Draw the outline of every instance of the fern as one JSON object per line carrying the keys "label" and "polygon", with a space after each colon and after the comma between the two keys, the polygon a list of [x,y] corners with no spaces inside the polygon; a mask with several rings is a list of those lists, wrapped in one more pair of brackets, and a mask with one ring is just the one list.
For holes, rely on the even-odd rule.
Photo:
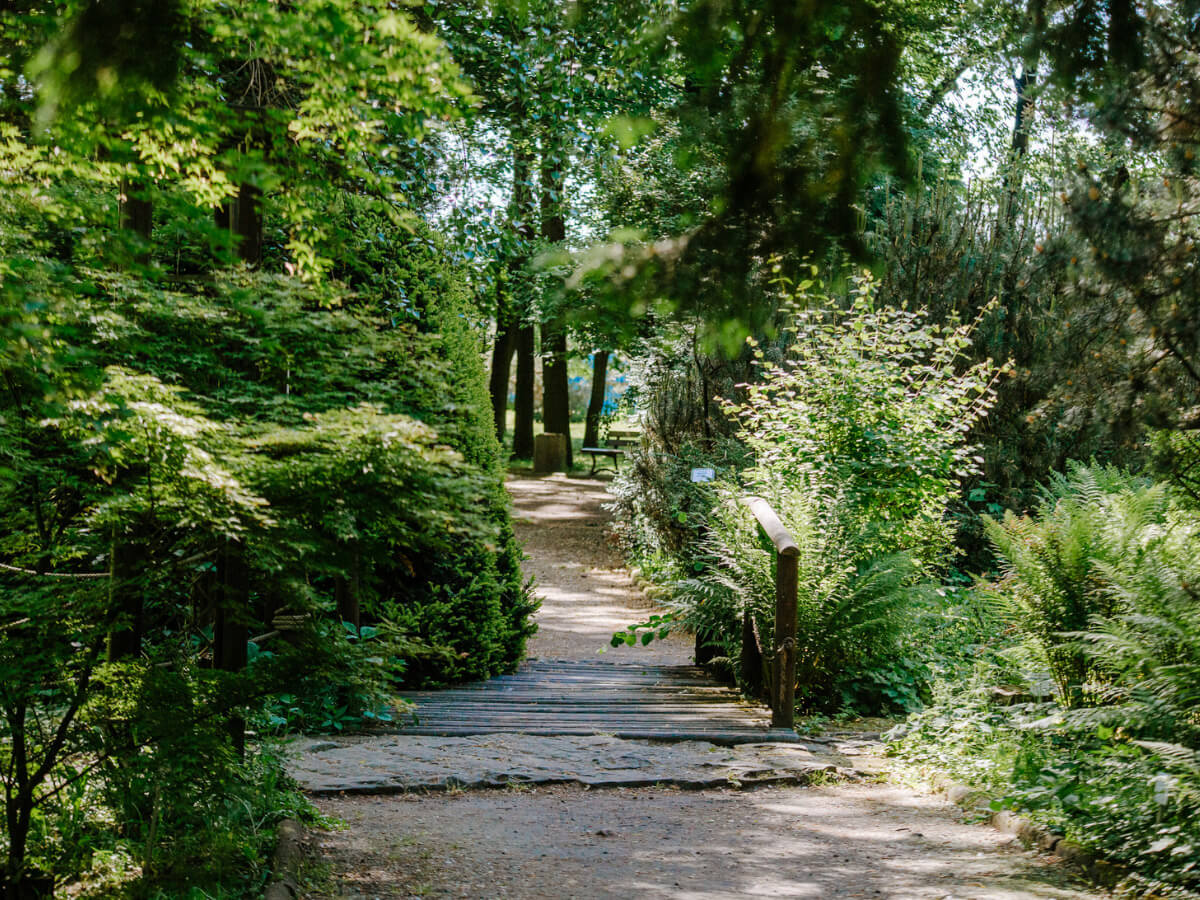
{"label": "fern", "polygon": [[1112,469],[1073,464],[1067,473],[1056,475],[1044,490],[1039,508],[1032,517],[1007,514],[1002,522],[985,517],[985,529],[1001,561],[1002,582],[995,595],[1009,605],[1050,671],[1064,705],[1075,708],[1091,701],[1097,685],[1108,679],[1077,639],[1098,618],[1106,619],[1132,607],[1129,598],[1112,589],[1107,567],[1121,561],[1140,560],[1145,552],[1147,536],[1162,524],[1168,507],[1164,489]]}

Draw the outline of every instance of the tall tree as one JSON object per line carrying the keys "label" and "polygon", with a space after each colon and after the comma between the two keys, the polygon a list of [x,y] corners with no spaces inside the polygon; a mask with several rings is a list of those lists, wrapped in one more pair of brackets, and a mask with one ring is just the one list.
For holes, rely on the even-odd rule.
{"label": "tall tree", "polygon": [[583,438],[583,446],[595,447],[599,445],[599,428],[607,391],[607,373],[610,350],[596,350],[592,356],[592,383],[585,418],[585,430]]}
{"label": "tall tree", "polygon": [[1042,46],[1041,36],[1046,26],[1046,0],[1027,0],[1025,29],[1026,46],[1022,55],[1021,70],[1014,78],[1015,96],[1015,109],[1009,153],[1005,164],[1001,204],[1001,223],[1003,227],[1011,227],[1019,212],[1019,200],[1024,166],[1035,115],[1039,68]]}
{"label": "tall tree", "polygon": [[[515,237],[515,252],[508,262],[510,275],[512,310],[507,312],[512,321],[512,340],[517,362],[514,404],[514,456],[524,459],[532,457],[534,449],[535,357],[535,327],[532,319],[532,281],[528,270],[534,237],[535,208],[532,183],[533,153],[522,137],[513,140],[514,163],[513,170],[513,218]],[[505,396],[500,398],[493,394],[494,409],[507,405],[507,381],[504,386]]]}
{"label": "tall tree", "polygon": [[[150,765],[157,780],[181,762],[140,748],[210,730],[214,719],[230,718],[236,743],[244,733],[238,717],[255,689],[244,676],[251,600],[271,589],[311,608],[333,572],[352,577],[335,547],[377,536],[374,571],[399,566],[396,549],[434,531],[393,507],[450,505],[465,538],[480,551],[464,594],[479,590],[494,606],[471,613],[492,624],[492,644],[523,615],[516,607],[499,612],[498,555],[510,552],[498,522],[470,521],[486,489],[475,467],[444,448],[460,431],[448,423],[444,436],[400,413],[402,388],[436,376],[404,372],[406,355],[426,359],[431,373],[450,368],[409,331],[385,333],[383,322],[361,311],[327,275],[352,230],[329,213],[345,189],[393,223],[414,218],[396,203],[391,144],[415,141],[438,119],[452,114],[468,94],[440,44],[386,4],[325,0],[303,5],[254,0],[237,4],[75,0],[65,4],[21,3],[1,9],[0,81],[0,509],[0,785],[4,789],[6,841],[0,895],[26,897],[53,890],[30,864],[30,823],[60,802],[62,788],[103,765],[114,793],[123,777],[135,815],[114,814],[132,832],[151,819],[166,832],[169,812],[200,808],[193,793],[174,799],[169,782],[152,798],[131,788]],[[346,490],[389,471],[392,483],[424,483],[422,504],[396,504],[374,521],[337,492],[296,502],[319,484]],[[211,266],[218,225],[236,231],[235,251],[260,272]],[[194,782],[232,787],[227,748],[215,747]],[[247,104],[239,77],[264,78],[280,102]],[[182,697],[165,727],[150,718],[175,690]],[[301,593],[277,575],[309,566]],[[169,232],[179,240],[178,255],[148,241]],[[125,248],[153,257],[154,266],[131,266]],[[299,563],[293,551],[303,545],[322,561]],[[477,348],[467,335],[461,360],[475,361]],[[366,496],[396,494],[374,482]],[[361,518],[333,517],[350,505]]]}
{"label": "tall tree", "polygon": [[[566,435],[566,461],[568,470],[573,463],[573,451],[570,436],[570,413],[567,332],[561,313],[551,313],[542,322],[543,425],[545,432]],[[565,178],[565,151],[557,134],[549,129],[543,136],[539,169],[539,199],[541,218],[541,238],[550,247],[560,247],[566,239],[564,184]]]}
{"label": "tall tree", "polygon": [[1085,378],[1090,384],[1089,402],[1117,421],[1168,429],[1163,439],[1173,473],[1200,497],[1200,483],[1195,480],[1200,447],[1200,288],[1194,253],[1200,238],[1200,123],[1193,111],[1200,107],[1200,74],[1193,62],[1200,53],[1200,37],[1195,28],[1196,3],[1136,4],[1121,0],[1090,2],[1065,3],[1038,36],[1051,63],[1051,77],[1073,102],[1075,111],[1122,153],[1104,168],[1078,164],[1073,187],[1062,196],[1072,227],[1047,245],[1047,253],[1074,272],[1072,324],[1095,336]]}
{"label": "tall tree", "polygon": [[[505,369],[511,358],[512,329],[501,322],[543,324],[543,354],[555,383],[548,392],[550,404],[561,407],[563,369],[556,361],[563,355],[558,334],[571,326],[569,310],[560,300],[556,275],[547,276],[538,263],[539,251],[562,249],[580,214],[564,203],[566,182],[590,176],[589,161],[606,142],[605,123],[615,116],[635,117],[649,110],[666,80],[652,74],[662,67],[639,53],[636,35],[653,23],[666,21],[666,5],[649,0],[623,5],[600,2],[562,4],[553,0],[516,4],[467,0],[437,5],[433,19],[483,99],[464,136],[476,149],[463,179],[492,181],[492,196],[509,196],[507,217],[495,210],[483,214],[508,222],[505,232],[480,252],[503,254],[511,289],[498,295],[492,386],[493,412],[500,431],[502,405],[508,403]],[[517,419],[521,433],[513,437],[523,456],[532,450],[532,411],[524,407],[531,394],[520,388],[531,381],[519,375],[532,372],[532,358],[518,362]],[[525,154],[540,141],[562,146],[547,177],[556,185],[539,199],[525,191],[542,182],[544,167]],[[518,356],[534,345],[533,333],[522,333],[515,340]],[[478,233],[477,222],[461,221],[464,242],[470,243]],[[562,207],[547,233],[544,202]],[[532,211],[518,216],[512,212],[532,200]],[[548,413],[561,429],[561,410]],[[499,171],[492,160],[504,160],[508,164]]]}

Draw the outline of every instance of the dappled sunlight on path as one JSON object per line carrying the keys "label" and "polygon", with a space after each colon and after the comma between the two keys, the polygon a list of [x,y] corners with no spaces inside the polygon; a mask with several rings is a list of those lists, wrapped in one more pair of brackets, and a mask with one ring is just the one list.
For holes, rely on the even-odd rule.
{"label": "dappled sunlight on path", "polygon": [[[428,695],[422,702],[436,738],[413,734],[320,740],[308,748],[308,783],[321,810],[348,823],[349,829],[313,834],[313,849],[329,866],[326,882],[305,895],[314,898],[431,896],[464,898],[706,900],[726,898],[892,898],[896,900],[1084,900],[1105,895],[1074,886],[1069,874],[994,829],[967,821],[957,806],[895,786],[861,783],[747,789],[753,784],[805,783],[837,771],[854,778],[869,772],[829,764],[830,736],[801,737],[809,746],[760,742],[729,750],[706,742],[678,743],[687,727],[722,727],[743,701],[731,696],[717,709],[718,688],[701,670],[657,669],[691,662],[692,641],[682,634],[644,648],[619,647],[597,657],[614,632],[653,613],[605,537],[604,482],[555,476],[511,476],[515,528],[530,558],[524,565],[543,603],[528,663],[515,675]],[[673,742],[637,740],[610,725],[640,715]],[[668,670],[689,684],[665,684]],[[802,776],[782,778],[789,761]],[[672,790],[663,781],[706,790]],[[374,796],[401,789],[417,793]]]}
{"label": "dappled sunlight on path", "polygon": [[391,799],[322,801],[324,810],[348,819],[356,835],[346,852],[390,847],[390,872],[374,872],[355,887],[374,897],[406,897],[393,879],[402,876],[428,895],[445,897],[590,898],[659,898],[675,900],[713,900],[730,897],[799,898],[903,898],[909,900],[1082,900],[1096,895],[1072,887],[1065,873],[1011,847],[1012,839],[986,828],[960,822],[955,809],[931,797],[915,797],[898,787],[845,785],[825,788],[766,789],[749,792],[638,789],[586,792],[572,788]]}
{"label": "dappled sunlight on path", "polygon": [[684,665],[692,662],[693,641],[682,633],[644,647],[609,647],[613,632],[645,619],[654,612],[630,578],[605,534],[609,515],[602,505],[608,500],[604,480],[556,475],[543,476],[523,475],[510,477],[506,485],[513,500],[514,528],[529,558],[524,564],[525,574],[536,578],[535,590],[543,605],[535,617],[540,631],[529,643],[528,657],[546,659],[596,659],[603,649],[601,659],[663,665]]}

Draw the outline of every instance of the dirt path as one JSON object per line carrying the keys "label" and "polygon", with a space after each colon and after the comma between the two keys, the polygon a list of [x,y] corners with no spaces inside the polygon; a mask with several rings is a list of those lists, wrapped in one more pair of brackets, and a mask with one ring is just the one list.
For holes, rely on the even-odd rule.
{"label": "dirt path", "polygon": [[494,898],[601,898],[699,900],[739,897],[783,898],[903,898],[907,900],[1013,900],[1020,898],[1081,900],[1092,895],[1072,887],[1064,872],[1012,848],[1011,839],[990,828],[962,823],[949,805],[890,786],[840,785],[827,787],[697,792],[649,789],[594,791],[566,788],[322,801],[322,809],[347,821],[350,830],[323,839],[344,872],[336,896]]}
{"label": "dirt path", "polygon": [[[1067,873],[991,828],[966,822],[956,806],[894,786],[858,783],[803,787],[689,791],[656,787],[595,790],[563,786],[315,799],[322,811],[347,823],[348,828],[313,835],[313,887],[303,895],[316,898],[374,897],[557,898],[662,898],[704,900],[732,897],[891,898],[898,900],[1078,900],[1104,896],[1076,885]],[[614,630],[644,618],[650,611],[603,538],[603,484],[557,477],[511,479],[518,535],[524,540],[543,605],[538,617],[542,632],[531,642],[530,655],[546,659],[593,659]],[[670,664],[690,662],[691,641],[679,636],[649,649],[622,648],[608,651],[614,660]]]}
{"label": "dirt path", "polygon": [[656,641],[646,647],[609,647],[611,634],[635,622],[644,621],[653,612],[624,569],[618,555],[604,535],[609,516],[602,506],[608,499],[603,480],[554,475],[514,477],[507,484],[514,503],[514,528],[529,558],[525,564],[526,575],[533,575],[542,606],[535,618],[540,629],[528,646],[528,657],[544,659],[598,659],[668,665],[686,665],[692,662],[693,641],[685,635],[672,635],[665,641]]}

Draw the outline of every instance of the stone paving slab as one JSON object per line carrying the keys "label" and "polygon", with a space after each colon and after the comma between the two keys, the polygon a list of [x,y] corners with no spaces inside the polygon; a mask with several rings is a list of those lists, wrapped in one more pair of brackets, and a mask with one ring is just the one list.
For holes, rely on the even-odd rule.
{"label": "stone paving slab", "polygon": [[819,747],[814,751],[798,743],[768,743],[722,746],[704,741],[665,743],[626,740],[603,735],[556,737],[521,734],[492,734],[467,737],[439,737],[396,735],[364,737],[298,738],[290,742],[288,771],[310,794],[381,794],[475,788],[576,783],[590,787],[634,787],[669,785],[691,788],[755,786],[770,784],[808,784],[819,774],[851,774]]}

